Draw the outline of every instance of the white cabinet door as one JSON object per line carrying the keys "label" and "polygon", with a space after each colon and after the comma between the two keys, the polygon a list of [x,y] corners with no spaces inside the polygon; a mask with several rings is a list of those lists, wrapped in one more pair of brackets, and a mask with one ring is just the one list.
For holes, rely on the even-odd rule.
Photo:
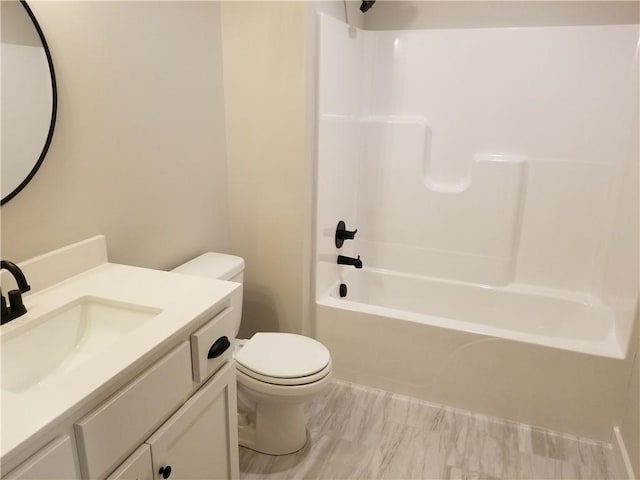
{"label": "white cabinet door", "polygon": [[235,362],[230,362],[215,375],[165,423],[146,441],[151,447],[154,479],[170,478],[183,480],[188,479],[235,479],[239,478],[237,427],[237,413]]}
{"label": "white cabinet door", "polygon": [[153,476],[150,449],[149,445],[143,444],[108,477],[107,480],[153,480]]}
{"label": "white cabinet door", "polygon": [[71,440],[69,436],[65,436],[55,440],[39,451],[3,478],[15,480],[22,479],[26,480],[41,479],[58,479],[63,480],[80,479],[80,475],[78,467],[74,457],[74,449]]}

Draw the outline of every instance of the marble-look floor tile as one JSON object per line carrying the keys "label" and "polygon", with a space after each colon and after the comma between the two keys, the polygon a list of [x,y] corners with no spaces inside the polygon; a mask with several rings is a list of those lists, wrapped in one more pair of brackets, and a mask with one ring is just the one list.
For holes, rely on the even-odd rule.
{"label": "marble-look floor tile", "polygon": [[244,448],[240,449],[241,478],[247,480],[286,479],[353,479],[372,480],[379,479],[402,480],[447,479],[453,480],[540,479],[580,479],[607,480],[616,478],[610,446],[589,440],[540,429],[448,407],[436,405],[417,399],[345,382],[335,381],[306,406],[308,441],[303,449],[291,455],[279,456],[263,455]]}
{"label": "marble-look floor tile", "polygon": [[490,476],[479,472],[468,471],[457,467],[449,467],[444,478],[446,480],[500,480],[499,478]]}

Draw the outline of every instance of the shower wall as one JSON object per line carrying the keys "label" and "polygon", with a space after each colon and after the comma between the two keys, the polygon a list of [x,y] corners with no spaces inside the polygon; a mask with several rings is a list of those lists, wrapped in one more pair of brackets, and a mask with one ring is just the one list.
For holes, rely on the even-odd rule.
{"label": "shower wall", "polygon": [[[334,229],[338,219],[346,220],[348,228],[358,228],[356,239],[340,251],[361,256],[366,266],[490,285],[517,284],[524,289],[594,301],[605,296],[605,278],[611,278],[611,256],[637,258],[637,218],[626,228],[631,237],[620,252],[614,225],[617,217],[632,218],[627,210],[634,208],[618,198],[620,190],[637,160],[637,25],[417,30],[411,31],[361,31],[334,19],[323,17],[321,21],[319,98],[317,248],[319,259],[317,290],[324,291],[336,266],[321,264],[335,262]],[[620,292],[630,301],[637,295],[637,270],[627,269]],[[637,192],[637,177],[632,183],[626,190]]]}

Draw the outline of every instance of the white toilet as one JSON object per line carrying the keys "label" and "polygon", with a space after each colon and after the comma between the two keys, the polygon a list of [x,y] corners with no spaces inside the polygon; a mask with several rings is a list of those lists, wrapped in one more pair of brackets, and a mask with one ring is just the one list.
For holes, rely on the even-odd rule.
{"label": "white toilet", "polygon": [[[278,455],[293,453],[304,446],[307,438],[304,411],[304,403],[322,390],[330,380],[332,366],[330,354],[326,347],[314,339],[300,335],[284,333],[256,333],[250,340],[236,340],[235,351],[238,397],[239,444],[265,454]],[[174,272],[243,283],[244,260],[237,256],[208,252],[174,269]],[[236,336],[240,326],[238,322]]]}

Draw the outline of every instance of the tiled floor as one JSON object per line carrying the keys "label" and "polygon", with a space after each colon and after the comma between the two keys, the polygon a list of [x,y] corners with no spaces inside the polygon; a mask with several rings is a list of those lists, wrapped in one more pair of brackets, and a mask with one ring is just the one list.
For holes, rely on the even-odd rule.
{"label": "tiled floor", "polygon": [[554,434],[522,425],[447,407],[442,407],[408,397],[344,382],[334,382],[307,408],[309,440],[302,450],[294,454],[277,457],[267,456],[244,448],[240,448],[240,469],[242,479],[466,479],[583,479],[606,480],[615,478],[611,448],[606,445],[572,436]]}

